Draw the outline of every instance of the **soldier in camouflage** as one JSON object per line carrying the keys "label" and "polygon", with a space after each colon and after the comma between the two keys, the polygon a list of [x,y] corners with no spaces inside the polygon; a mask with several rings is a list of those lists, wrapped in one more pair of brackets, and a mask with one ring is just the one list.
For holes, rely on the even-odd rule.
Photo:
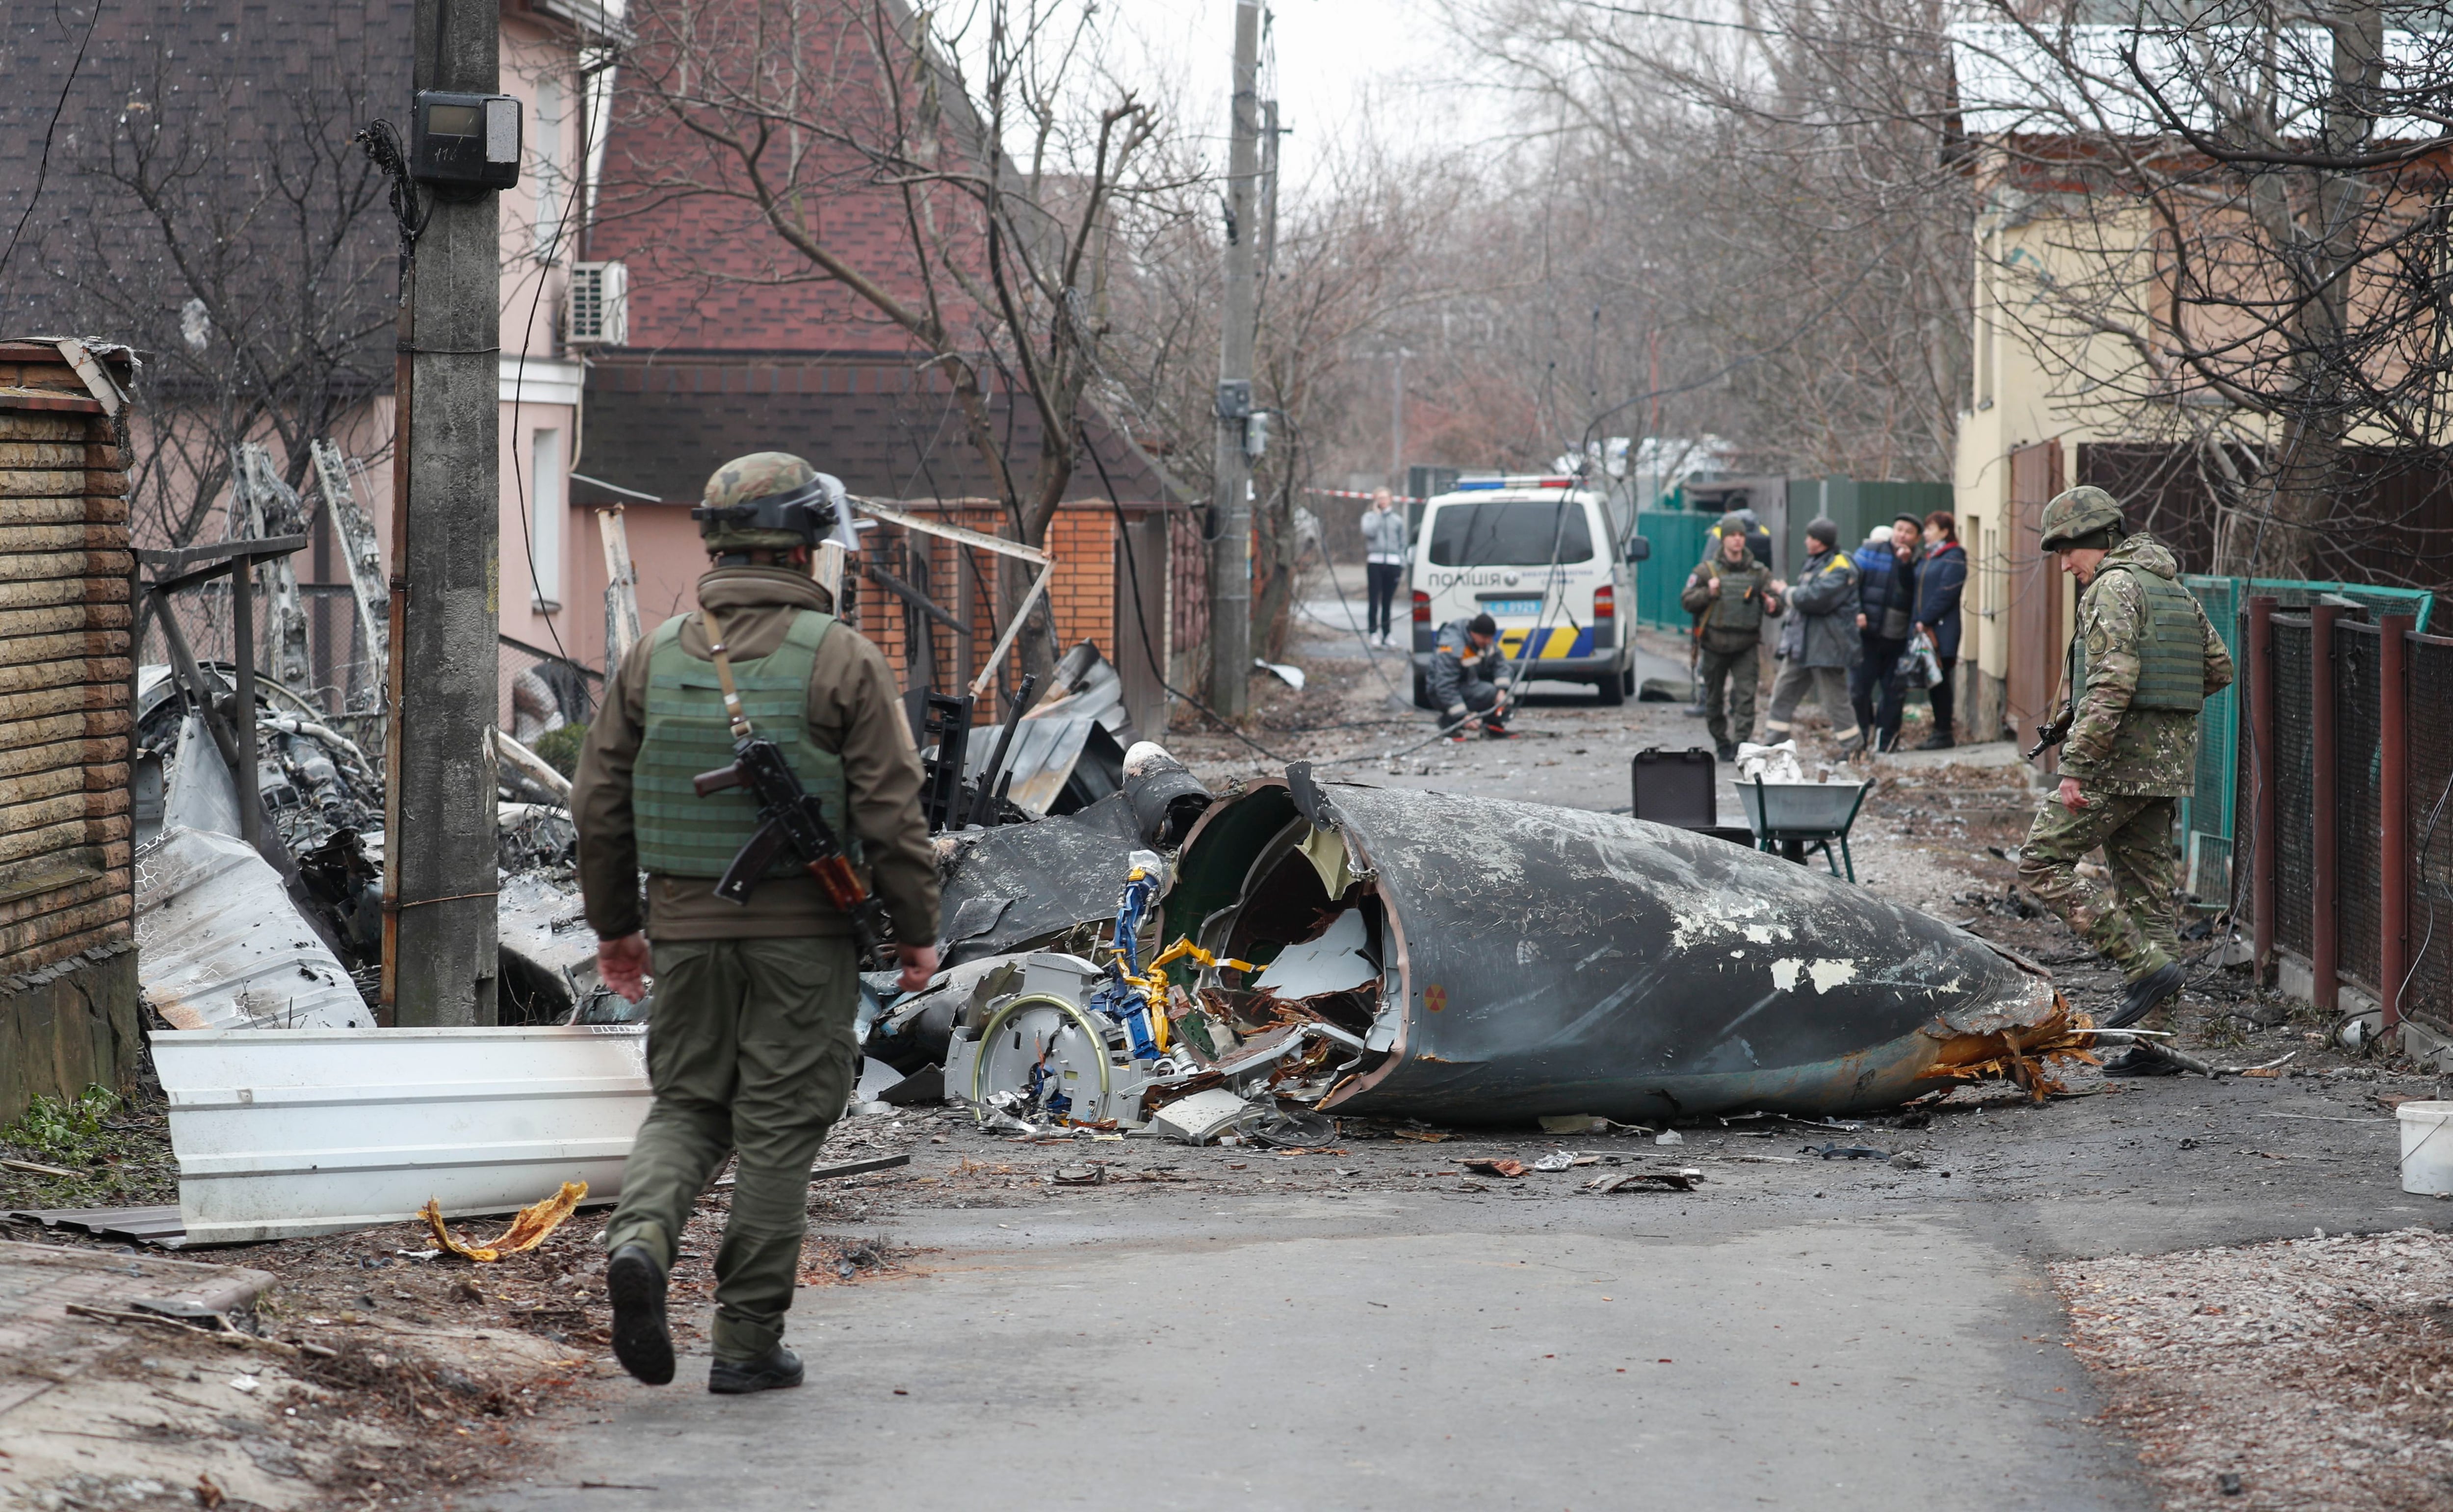
{"label": "soldier in camouflage", "polygon": [[[2172,909],[2175,801],[2194,790],[2198,713],[2205,698],[2232,683],[2234,664],[2195,598],[2178,583],[2174,555],[2147,534],[2126,532],[2118,504],[2104,489],[2082,485],[2056,497],[2044,510],[2042,546],[2058,553],[2084,589],[2064,679],[2064,706],[2053,731],[2064,740],[2059,788],[2039,811],[2021,857],[2019,879],[2075,931],[2120,967],[2129,986],[2106,1026],[2133,1025],[2180,990],[2184,979]],[[2080,859],[2101,846],[2114,884],[2109,894],[2078,872]],[[2107,1065],[2107,1074],[2148,1074],[2166,1065],[2132,1053]]]}

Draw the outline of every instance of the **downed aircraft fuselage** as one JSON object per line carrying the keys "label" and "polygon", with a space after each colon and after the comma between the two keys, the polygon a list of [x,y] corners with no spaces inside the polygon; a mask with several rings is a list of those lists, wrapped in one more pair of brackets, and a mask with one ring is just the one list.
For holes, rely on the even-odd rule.
{"label": "downed aircraft fuselage", "polygon": [[1381,983],[1366,1057],[1319,1104],[1345,1113],[1476,1123],[1579,1113],[1639,1121],[1757,1110],[1823,1114],[1879,1109],[1954,1083],[1954,1072],[2061,1035],[2067,1014],[2048,982],[1959,928],[1821,872],[1705,836],[1614,815],[1428,792],[1326,784],[1306,816],[1286,785],[1271,781],[1210,809],[1187,840],[1167,904],[1167,931],[1262,961],[1351,907],[1373,909]]}

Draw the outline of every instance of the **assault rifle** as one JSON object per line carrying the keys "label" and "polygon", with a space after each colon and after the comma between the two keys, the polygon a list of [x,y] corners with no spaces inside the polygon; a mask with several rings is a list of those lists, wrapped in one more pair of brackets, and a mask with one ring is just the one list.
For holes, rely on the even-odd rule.
{"label": "assault rifle", "polygon": [[848,917],[865,954],[874,949],[883,932],[883,905],[865,889],[817,799],[807,793],[780,748],[771,741],[754,734],[736,740],[733,765],[696,776],[692,784],[702,798],[736,786],[747,786],[759,805],[759,827],[736,855],[714,889],[717,897],[743,905],[768,867],[785,852],[803,864],[823,888],[831,904]]}
{"label": "assault rifle", "polygon": [[715,888],[716,896],[741,906],[778,856],[788,852],[816,879],[831,903],[849,919],[864,956],[875,951],[884,931],[884,907],[863,885],[818,801],[805,790],[780,747],[755,732],[742,709],[721,628],[712,610],[701,609],[734,740],[734,764],[693,777],[693,786],[701,798],[736,786],[746,786],[759,806],[759,826],[734,858]]}
{"label": "assault rifle", "polygon": [[2024,752],[2025,760],[2034,761],[2049,748],[2059,746],[2064,741],[2074,721],[2074,709],[2065,706],[2052,721],[2037,726],[2038,742]]}

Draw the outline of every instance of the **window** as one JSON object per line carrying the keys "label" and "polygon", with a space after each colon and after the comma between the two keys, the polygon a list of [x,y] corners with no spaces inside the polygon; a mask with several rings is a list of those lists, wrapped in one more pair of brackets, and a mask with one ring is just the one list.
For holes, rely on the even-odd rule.
{"label": "window", "polygon": [[531,431],[531,484],[529,493],[529,551],[534,607],[541,612],[559,610],[564,567],[562,556],[565,517],[563,467],[558,428],[543,428]]}
{"label": "window", "polygon": [[1438,567],[1544,566],[1553,563],[1579,564],[1591,560],[1593,547],[1585,507],[1580,501],[1491,501],[1443,506],[1434,519],[1428,561]]}
{"label": "window", "polygon": [[540,261],[556,262],[565,254],[561,240],[571,189],[563,166],[564,131],[567,114],[564,83],[558,75],[548,74],[539,78],[536,85],[536,128],[533,140],[535,190],[534,254]]}

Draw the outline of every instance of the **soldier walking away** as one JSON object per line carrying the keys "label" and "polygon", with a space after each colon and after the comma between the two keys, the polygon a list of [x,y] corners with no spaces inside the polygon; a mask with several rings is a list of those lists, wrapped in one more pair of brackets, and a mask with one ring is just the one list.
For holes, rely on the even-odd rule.
{"label": "soldier walking away", "polygon": [[1497,626],[1489,613],[1479,613],[1470,618],[1453,621],[1440,628],[1427,679],[1429,692],[1452,740],[1463,741],[1477,725],[1486,739],[1513,739],[1506,725],[1508,703],[1506,690],[1498,685],[1498,671],[1504,659],[1496,651]]}
{"label": "soldier walking away", "polygon": [[1720,761],[1735,760],[1738,742],[1753,739],[1760,675],[1760,644],[1763,622],[1782,613],[1769,567],[1753,556],[1743,530],[1731,529],[1718,535],[1715,553],[1692,572],[1681,593],[1682,607],[1697,618],[1695,632],[1708,728]]}
{"label": "soldier walking away", "polygon": [[[2176,558],[2147,533],[2127,533],[2118,504],[2102,488],[2082,485],[2049,503],[2042,520],[2042,548],[2058,553],[2083,588],[2064,682],[2064,706],[2037,749],[2062,743],[2060,786],[2040,808],[2021,856],[2019,880],[2123,971],[2128,988],[2105,1026],[2132,1025],[2179,991],[2184,982],[2172,903],[2175,800],[2193,791],[2198,715],[2204,699],[2233,682],[2233,662],[2195,598],[2178,583]],[[2168,1072],[2168,1063],[2132,1050],[2105,1065],[2107,1076]],[[2081,858],[2101,846],[2114,883],[2109,896],[2077,870]]]}
{"label": "soldier walking away", "polygon": [[768,451],[731,461],[712,476],[695,511],[712,568],[696,584],[700,612],[670,619],[627,655],[588,735],[573,787],[580,881],[605,985],[636,1003],[655,972],[647,1059],[654,1103],[626,1164],[620,1201],[606,1235],[615,1354],[631,1375],[652,1385],[669,1383],[676,1368],[665,1314],[666,1283],[696,1200],[728,1154],[738,1156],[730,1211],[717,1256],[710,1391],[731,1394],[801,1384],[804,1367],[782,1341],[805,1237],[808,1173],[823,1140],[847,1104],[857,1061],[858,955],[853,918],[831,899],[849,877],[786,853],[746,877],[726,874],[761,827],[766,809],[738,788],[702,796],[692,778],[748,763],[746,728],[779,751],[801,789],[852,862],[866,861],[897,941],[906,990],[923,987],[935,969],[938,887],[917,793],[922,776],[882,653],[832,615],[830,595],[810,577],[810,554],[841,516],[842,486],[796,456]]}
{"label": "soldier walking away", "polygon": [[1797,707],[1811,687],[1829,721],[1845,754],[1855,755],[1865,744],[1848,696],[1847,672],[1860,651],[1855,617],[1859,602],[1858,569],[1848,555],[1836,549],[1838,527],[1829,519],[1816,519],[1806,528],[1808,557],[1792,590],[1775,579],[1772,591],[1785,596],[1785,613],[1776,654],[1781,663],[1765,721],[1766,741],[1776,743],[1790,738]]}
{"label": "soldier walking away", "polygon": [[1379,647],[1390,647],[1392,606],[1405,572],[1407,528],[1406,512],[1395,510],[1391,491],[1386,487],[1375,490],[1370,507],[1362,513],[1359,523],[1366,552],[1367,603],[1366,636]]}

